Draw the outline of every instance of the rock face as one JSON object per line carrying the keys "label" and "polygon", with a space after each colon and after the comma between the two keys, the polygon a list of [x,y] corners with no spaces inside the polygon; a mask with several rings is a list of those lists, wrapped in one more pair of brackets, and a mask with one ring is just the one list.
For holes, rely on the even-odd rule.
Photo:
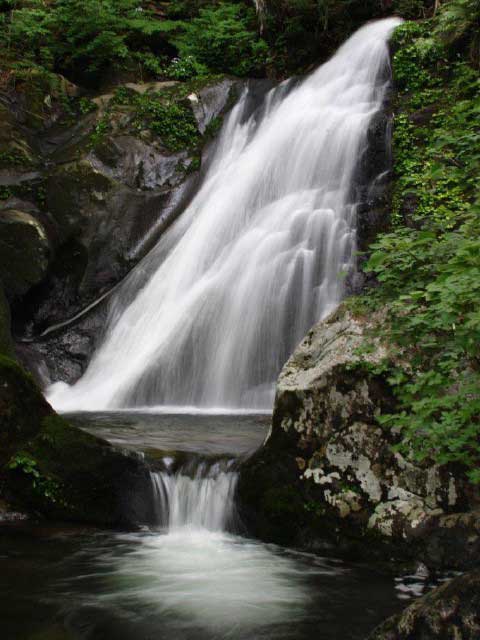
{"label": "rock face", "polygon": [[55,414],[30,377],[12,360],[0,355],[0,501],[4,500],[13,508],[55,519],[104,525],[133,527],[154,521],[154,508],[150,473],[143,460],[136,456],[116,449],[106,442],[69,425],[65,420]]}
{"label": "rock face", "polygon": [[[271,431],[263,448],[245,464],[238,487],[246,525],[261,537],[281,542],[312,547],[324,551],[333,546],[347,554],[419,559],[432,566],[467,566],[477,563],[480,549],[480,521],[478,513],[463,513],[469,509],[468,488],[461,475],[452,468],[413,463],[392,449],[400,437],[394,430],[384,430],[377,424],[376,415],[394,409],[395,399],[385,373],[378,373],[375,368],[387,355],[387,349],[375,338],[366,338],[376,324],[382,322],[382,314],[378,313],[368,318],[356,317],[342,306],[335,314],[313,328],[285,366],[279,378]],[[457,553],[460,540],[466,545],[462,553]]]}
{"label": "rock face", "polygon": [[381,625],[369,636],[368,640],[475,640],[480,638],[480,571],[475,571],[459,577],[436,589],[411,605],[402,613],[391,618]]}

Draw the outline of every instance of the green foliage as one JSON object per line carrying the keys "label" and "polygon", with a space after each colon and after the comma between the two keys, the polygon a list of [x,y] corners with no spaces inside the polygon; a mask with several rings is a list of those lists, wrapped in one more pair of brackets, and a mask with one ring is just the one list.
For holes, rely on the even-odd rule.
{"label": "green foliage", "polygon": [[167,67],[163,69],[163,75],[172,80],[187,80],[208,75],[209,71],[207,66],[198,62],[193,55],[185,55],[184,57],[174,58]]}
{"label": "green foliage", "polygon": [[[269,66],[279,75],[284,76],[308,70],[330,56],[341,43],[358,28],[368,20],[386,16],[381,3],[376,0],[317,0],[267,0],[264,36],[270,48]],[[395,4],[417,4],[417,0],[396,0]]]}
{"label": "green foliage", "polygon": [[92,147],[96,147],[104,141],[105,137],[110,130],[110,124],[108,116],[103,116],[97,123],[94,128],[90,136],[90,144]]}
{"label": "green foliage", "polygon": [[60,496],[60,485],[54,479],[44,476],[41,472],[38,463],[30,454],[21,452],[15,455],[10,461],[6,467],[11,471],[16,471],[21,473],[25,476],[30,479],[32,489],[38,494],[49,501],[55,503],[59,500],[63,502]]}
{"label": "green foliage", "polygon": [[419,460],[426,459],[440,463],[454,462],[462,464],[472,482],[480,482],[480,321],[480,192],[478,181],[480,170],[480,80],[478,72],[436,36],[443,14],[437,20],[423,25],[407,23],[398,29],[395,38],[397,49],[394,59],[394,72],[399,88],[398,104],[400,108],[395,120],[394,146],[396,180],[393,202],[393,229],[388,233],[382,234],[372,246],[367,270],[375,274],[381,286],[369,291],[365,306],[384,305],[388,308],[388,323],[382,328],[382,336],[410,359],[408,368],[393,367],[389,375],[399,403],[398,412],[379,417],[382,424],[400,429],[402,436],[401,451]]}
{"label": "green foliage", "polygon": [[[139,94],[122,87],[117,90],[109,105],[111,109],[126,107],[131,111],[132,115],[131,127],[138,132],[145,130],[150,131],[161,138],[162,143],[171,151],[177,151],[195,148],[200,141],[200,136],[195,118],[191,107],[186,95],[191,85],[182,85],[183,92],[175,89]],[[98,123],[91,137],[91,142],[94,147],[103,141],[110,128],[111,113],[106,113]]]}
{"label": "green foliage", "polygon": [[253,8],[234,2],[223,2],[216,6],[211,6],[200,9],[199,15],[188,21],[182,22],[182,32],[173,39],[183,57],[188,57],[216,72],[225,72],[240,76],[261,74],[268,54],[268,47],[264,40],[258,36],[256,18]]}
{"label": "green foliage", "polygon": [[439,14],[434,33],[443,42],[447,44],[452,44],[464,38],[471,38],[475,46],[478,48],[480,42],[479,38],[480,20],[480,0],[452,0],[445,4]]}
{"label": "green foliage", "polygon": [[432,2],[426,2],[423,0],[394,0],[393,5],[396,12],[404,18],[411,20],[419,18],[426,17],[427,11],[431,8]]}
{"label": "green foliage", "polygon": [[83,73],[94,75],[111,66],[117,67],[124,66],[133,58],[142,60],[143,55],[147,61],[153,55],[149,44],[160,36],[176,27],[172,22],[155,20],[138,0],[85,0],[81,2],[74,0],[54,0],[50,3],[43,0],[25,0],[17,5],[0,24],[0,34],[11,56],[17,51],[22,57],[49,69],[59,71],[77,77]]}
{"label": "green foliage", "polygon": [[0,169],[7,168],[13,166],[23,166],[32,164],[32,160],[23,150],[12,148],[14,149],[8,149],[4,151],[0,151]]}
{"label": "green foliage", "polygon": [[190,107],[176,102],[164,102],[153,94],[138,99],[138,115],[140,122],[145,123],[151,131],[160,137],[167,148],[173,151],[177,151],[188,148],[194,147],[199,141],[199,135],[195,119],[192,111]]}

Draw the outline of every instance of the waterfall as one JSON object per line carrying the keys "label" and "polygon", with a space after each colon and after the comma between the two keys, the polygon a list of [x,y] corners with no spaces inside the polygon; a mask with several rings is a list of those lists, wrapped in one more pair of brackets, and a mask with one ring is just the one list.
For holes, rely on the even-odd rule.
{"label": "waterfall", "polygon": [[344,294],[344,275],[354,267],[358,169],[367,148],[369,125],[382,107],[389,80],[388,38],[400,20],[390,19],[368,24],[347,41],[332,59],[300,83],[286,83],[269,92],[262,106],[248,118],[248,89],[224,123],[212,160],[199,191],[188,208],[126,280],[113,301],[103,341],[83,377],[72,388],[60,382],[51,387],[47,396],[57,410],[91,410],[165,405],[268,409],[272,406],[275,381],[281,367],[310,327],[334,309]]}
{"label": "waterfall", "polygon": [[231,469],[234,460],[210,463],[204,461],[197,465],[193,463],[181,467],[176,473],[171,473],[167,465],[164,471],[152,473],[153,494],[156,506],[157,523],[171,531],[185,527],[195,529],[206,529],[210,531],[224,531],[232,521],[234,513],[234,494],[239,473]]}
{"label": "waterfall", "polygon": [[256,9],[258,16],[260,28],[260,33],[262,33],[264,29],[265,25],[266,4],[266,0],[254,0],[255,9]]}

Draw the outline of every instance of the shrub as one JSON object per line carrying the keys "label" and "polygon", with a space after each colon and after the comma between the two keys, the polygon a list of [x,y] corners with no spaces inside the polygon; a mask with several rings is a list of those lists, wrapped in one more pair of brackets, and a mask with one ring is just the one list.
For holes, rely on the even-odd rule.
{"label": "shrub", "polygon": [[[399,402],[399,411],[379,417],[380,423],[400,429],[403,437],[400,450],[420,460],[461,463],[472,482],[480,482],[480,312],[478,306],[480,287],[480,195],[478,180],[480,169],[480,120],[480,78],[475,70],[437,35],[446,15],[442,11],[434,21],[423,25],[407,23],[398,29],[395,36],[397,51],[394,58],[394,72],[399,88],[394,136],[395,172],[393,227],[389,233],[382,234],[372,246],[366,269],[375,274],[380,286],[369,291],[365,301],[369,306],[386,305],[389,322],[380,330],[384,338],[410,357],[409,368],[395,368],[390,378]],[[406,200],[415,203],[407,212]]]}
{"label": "shrub", "polygon": [[268,48],[265,42],[258,36],[256,18],[254,9],[241,4],[230,2],[224,2],[216,6],[200,9],[198,16],[189,21],[182,22],[182,33],[172,39],[180,50],[181,55],[186,57],[191,56],[197,61],[215,72],[225,72],[240,76],[262,74],[268,53]]}

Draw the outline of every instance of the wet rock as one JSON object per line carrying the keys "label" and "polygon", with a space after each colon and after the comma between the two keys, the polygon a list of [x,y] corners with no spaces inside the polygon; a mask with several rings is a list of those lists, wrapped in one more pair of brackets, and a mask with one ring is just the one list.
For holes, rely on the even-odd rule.
{"label": "wet rock", "polygon": [[190,94],[189,98],[198,126],[200,133],[204,134],[212,121],[228,108],[242,88],[242,83],[237,80],[227,78],[214,85],[204,87],[197,93]]}
{"label": "wet rock", "polygon": [[[369,317],[354,317],[345,306],[313,328],[284,367],[278,381],[271,431],[263,448],[244,466],[239,485],[239,495],[247,525],[258,535],[268,539],[318,548],[332,546],[348,554],[421,560],[432,566],[471,566],[478,563],[478,517],[459,517],[470,508],[467,482],[454,467],[415,463],[393,449],[400,435],[393,429],[382,429],[376,421],[377,415],[395,410],[395,398],[386,373],[374,368],[387,357],[395,358],[375,336],[374,329],[384,318],[380,311]],[[455,535],[461,540],[470,539],[472,552],[459,555]]]}
{"label": "wet rock", "polygon": [[142,459],[136,455],[116,449],[106,442],[69,425],[67,421],[55,414],[31,378],[13,361],[0,355],[0,497],[8,502],[11,508],[60,520],[83,522],[111,526],[134,526],[152,521],[152,499],[150,473]]}
{"label": "wet rock", "polygon": [[475,571],[456,578],[436,589],[412,604],[402,613],[391,618],[381,625],[369,636],[369,640],[474,640],[480,637],[480,571]]}
{"label": "wet rock", "polygon": [[16,343],[16,352],[21,362],[28,364],[28,370],[32,372],[37,382],[43,387],[47,386],[52,382],[60,380],[70,384],[75,382],[82,374],[87,366],[92,354],[104,335],[108,314],[108,305],[109,299],[108,297],[70,325],[52,330],[44,336],[31,343]]}

